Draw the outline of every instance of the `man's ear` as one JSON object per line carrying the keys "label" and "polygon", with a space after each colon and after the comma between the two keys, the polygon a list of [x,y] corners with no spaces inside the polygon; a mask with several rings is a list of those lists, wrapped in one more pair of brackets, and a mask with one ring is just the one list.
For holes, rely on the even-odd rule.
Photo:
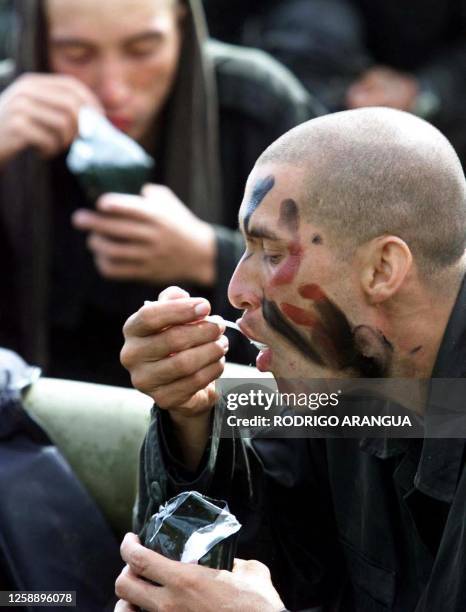
{"label": "man's ear", "polygon": [[400,237],[390,235],[375,238],[361,247],[361,283],[364,292],[372,304],[379,304],[393,297],[403,284],[412,266],[413,259],[412,254],[407,244]]}

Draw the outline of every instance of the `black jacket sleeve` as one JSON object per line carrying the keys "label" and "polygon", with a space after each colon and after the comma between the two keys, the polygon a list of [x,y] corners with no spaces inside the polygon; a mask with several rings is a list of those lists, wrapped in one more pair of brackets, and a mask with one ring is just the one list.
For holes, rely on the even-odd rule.
{"label": "black jacket sleeve", "polygon": [[231,510],[242,524],[237,551],[237,557],[260,560],[270,568],[273,582],[289,609],[296,610],[318,606],[330,610],[342,587],[345,574],[343,558],[337,538],[326,470],[325,440],[255,440],[236,438],[228,439],[220,437],[224,406],[218,406],[215,414],[211,438],[198,474],[187,474],[171,453],[169,446],[169,417],[154,407],[152,422],[142,450],[141,460],[139,501],[135,515],[135,527],[143,536],[145,521],[157,510],[159,505],[183,490],[197,490],[212,497],[226,500]]}

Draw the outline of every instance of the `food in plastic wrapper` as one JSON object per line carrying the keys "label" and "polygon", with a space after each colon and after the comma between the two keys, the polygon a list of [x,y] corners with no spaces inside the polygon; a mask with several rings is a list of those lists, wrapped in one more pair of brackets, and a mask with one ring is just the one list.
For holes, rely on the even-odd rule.
{"label": "food in plastic wrapper", "polygon": [[206,497],[195,491],[189,491],[180,494],[168,501],[165,505],[161,506],[158,513],[152,516],[147,526],[144,545],[170,559],[188,563],[195,563],[216,569],[232,570],[236,544],[236,534],[242,526],[230,512],[226,503]]}
{"label": "food in plastic wrapper", "polygon": [[112,125],[107,118],[92,108],[84,107],[79,114],[79,136],[74,140],[67,157],[67,164],[69,169],[77,178],[91,200],[95,200],[104,193],[113,192],[131,194],[139,194],[142,187],[150,178],[151,171],[154,166],[154,161],[138,143]]}

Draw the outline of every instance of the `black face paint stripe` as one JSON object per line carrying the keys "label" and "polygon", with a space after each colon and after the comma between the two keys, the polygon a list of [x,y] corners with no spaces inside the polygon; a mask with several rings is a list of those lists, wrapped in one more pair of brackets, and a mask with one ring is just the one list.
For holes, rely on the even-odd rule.
{"label": "black face paint stripe", "polygon": [[[338,323],[344,334],[344,346],[337,344],[336,348],[343,351],[340,362],[332,366],[342,370],[354,370],[359,377],[376,378],[386,377],[389,371],[394,348],[381,332],[372,328],[361,325],[352,330],[344,314],[335,306],[339,312],[335,319],[344,318],[345,322],[340,320]],[[275,302],[270,301],[264,298],[262,305],[263,316],[268,325],[278,333],[288,342],[294,346],[305,358],[311,360],[318,365],[328,367],[328,365],[305,337],[287,322]],[[365,329],[376,339],[379,350],[377,357],[362,354],[358,346],[357,336]]]}
{"label": "black face paint stripe", "polygon": [[268,176],[259,180],[254,187],[251,197],[246,206],[246,209],[244,217],[244,228],[246,233],[248,233],[250,220],[253,214],[267,195],[273,188],[275,184],[275,179],[273,175]]}
{"label": "black face paint stripe", "polygon": [[[393,358],[394,348],[393,346],[380,330],[366,325],[359,325],[354,328],[352,332],[354,340],[354,356],[352,366],[359,372],[360,376],[371,378],[383,378],[388,376]],[[374,354],[365,356],[364,352],[368,349],[362,349],[361,336],[370,337],[369,351]]]}
{"label": "black face paint stripe", "polygon": [[310,359],[319,365],[324,366],[325,364],[321,357],[310,344],[307,339],[303,336],[293,327],[286,321],[275,302],[270,301],[264,298],[262,304],[263,316],[268,325],[282,336],[286,340],[294,346],[305,358]]}
{"label": "black face paint stripe", "polygon": [[343,368],[353,360],[355,351],[354,340],[350,323],[344,313],[331,300],[327,299],[324,301],[315,302],[315,307],[321,317],[322,323],[325,329],[331,331],[332,337],[335,341],[336,356],[338,360],[337,369]]}

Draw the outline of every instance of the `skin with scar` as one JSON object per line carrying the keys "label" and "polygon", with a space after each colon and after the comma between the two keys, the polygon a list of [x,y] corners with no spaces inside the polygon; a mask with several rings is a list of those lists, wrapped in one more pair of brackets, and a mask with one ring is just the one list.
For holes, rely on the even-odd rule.
{"label": "skin with scar", "polygon": [[[229,300],[244,313],[237,324],[248,337],[265,345],[257,356],[256,367],[261,371],[271,372],[278,382],[288,379],[384,377],[426,378],[430,376],[464,273],[466,224],[465,183],[461,165],[447,140],[432,126],[406,113],[380,108],[342,112],[318,118],[288,132],[263,153],[248,179],[238,221],[247,246],[229,285]],[[210,312],[209,302],[193,297],[173,286],[162,293],[158,301],[144,306],[127,320],[121,358],[135,387],[152,397],[161,410],[168,410],[186,468],[196,470],[210,434],[210,416],[216,400],[214,382],[222,372],[228,347],[221,321],[203,321]],[[262,563],[238,561],[232,574],[169,561],[141,546],[133,533],[123,541],[122,554],[127,566],[117,582],[118,610],[128,612],[136,604],[148,610],[217,610],[224,601],[232,611],[277,612],[285,608]],[[439,201],[445,202],[444,215],[437,215]],[[147,583],[144,578],[160,583],[158,588]]]}

